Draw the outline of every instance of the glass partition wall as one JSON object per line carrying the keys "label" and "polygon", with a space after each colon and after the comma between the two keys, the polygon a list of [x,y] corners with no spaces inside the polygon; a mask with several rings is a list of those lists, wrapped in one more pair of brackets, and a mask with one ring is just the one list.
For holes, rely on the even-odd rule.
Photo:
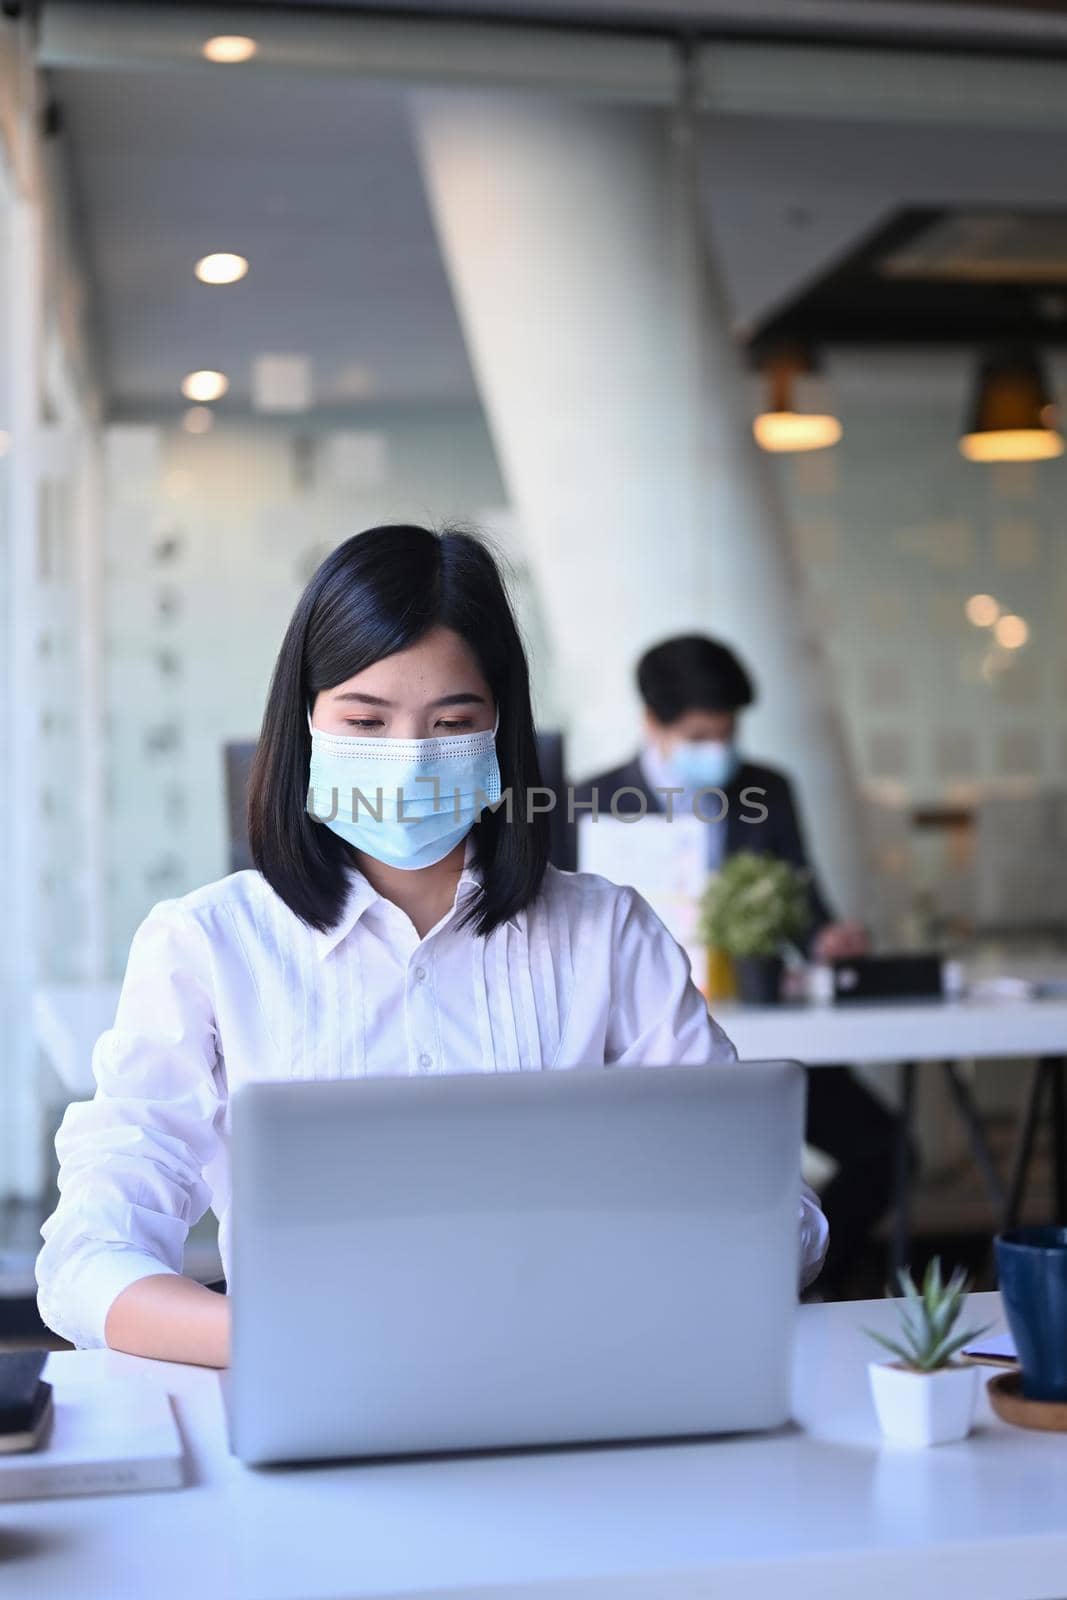
{"label": "glass partition wall", "polygon": [[[32,1293],[38,1223],[52,1196],[53,1131],[69,1094],[41,1048],[41,1003],[54,985],[83,984],[97,974],[102,883],[98,865],[101,729],[98,700],[98,413],[82,340],[77,261],[56,154],[40,150],[32,133],[17,154],[0,138],[0,613],[0,747],[6,752],[0,789],[0,1025],[0,1296]],[[33,127],[32,117],[6,117],[3,129]]]}

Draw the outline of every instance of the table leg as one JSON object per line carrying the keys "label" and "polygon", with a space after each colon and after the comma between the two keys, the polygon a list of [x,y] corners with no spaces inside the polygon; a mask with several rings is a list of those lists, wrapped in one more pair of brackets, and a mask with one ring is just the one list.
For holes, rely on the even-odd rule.
{"label": "table leg", "polygon": [[901,1096],[898,1114],[895,1161],[895,1202],[890,1264],[893,1288],[896,1289],[897,1275],[908,1263],[911,1246],[912,1150],[916,1070],[915,1062],[905,1062],[901,1068]]}
{"label": "table leg", "polygon": [[1067,1056],[1046,1057],[1046,1067],[1051,1083],[1051,1110],[1052,1132],[1054,1220],[1058,1226],[1067,1226]]}
{"label": "table leg", "polygon": [[1046,1061],[1040,1058],[1033,1066],[1014,1158],[1010,1183],[1001,1226],[1007,1230],[1017,1226],[1024,1197],[1048,1074]]}
{"label": "table leg", "polygon": [[975,1159],[998,1217],[1005,1211],[1006,1199],[1003,1183],[992,1156],[973,1098],[956,1062],[947,1061],[942,1064],[945,1078],[959,1114],[967,1129]]}

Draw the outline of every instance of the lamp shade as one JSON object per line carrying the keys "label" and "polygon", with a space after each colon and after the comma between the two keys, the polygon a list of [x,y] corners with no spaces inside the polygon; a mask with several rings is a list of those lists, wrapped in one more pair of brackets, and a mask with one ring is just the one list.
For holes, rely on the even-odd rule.
{"label": "lamp shade", "polygon": [[[807,346],[797,343],[778,345],[759,360],[759,367],[767,382],[768,400],[766,408],[754,419],[753,430],[757,441],[763,450],[775,453],[790,453],[825,448],[837,443],[842,435],[842,427],[837,417],[825,410],[803,402],[811,399],[811,386],[805,382],[816,370],[816,362]],[[803,388],[810,390],[803,401],[799,391]]]}
{"label": "lamp shade", "polygon": [[1037,351],[1027,345],[991,351],[981,362],[965,431],[960,440],[960,451],[969,460],[992,462],[1050,459],[1063,453],[1064,443],[1044,368]]}

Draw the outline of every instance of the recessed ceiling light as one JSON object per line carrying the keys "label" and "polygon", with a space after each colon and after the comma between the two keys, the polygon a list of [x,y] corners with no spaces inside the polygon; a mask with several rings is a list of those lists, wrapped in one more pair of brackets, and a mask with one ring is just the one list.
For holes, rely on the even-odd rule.
{"label": "recessed ceiling light", "polygon": [[1001,616],[994,627],[994,636],[998,644],[1003,648],[1011,650],[1020,648],[1025,645],[1029,637],[1029,626],[1021,616],[1008,613]]}
{"label": "recessed ceiling light", "polygon": [[210,254],[202,258],[196,263],[195,272],[199,280],[205,284],[218,285],[232,284],[242,279],[248,272],[248,261],[242,255],[221,252]]}
{"label": "recessed ceiling light", "polygon": [[229,385],[228,380],[223,373],[211,370],[200,370],[189,374],[182,380],[181,391],[184,397],[194,402],[211,402],[219,399],[227,392]]}
{"label": "recessed ceiling light", "polygon": [[183,415],[182,424],[185,431],[191,434],[204,434],[211,430],[214,424],[214,413],[205,405],[196,405],[188,409]]}
{"label": "recessed ceiling light", "polygon": [[983,593],[979,593],[971,596],[966,603],[965,612],[968,621],[977,627],[992,627],[1001,615],[1001,608],[994,596]]}
{"label": "recessed ceiling light", "polygon": [[202,55],[210,61],[221,64],[238,64],[250,60],[257,52],[258,47],[256,41],[250,37],[237,35],[220,35],[208,39],[202,47]]}

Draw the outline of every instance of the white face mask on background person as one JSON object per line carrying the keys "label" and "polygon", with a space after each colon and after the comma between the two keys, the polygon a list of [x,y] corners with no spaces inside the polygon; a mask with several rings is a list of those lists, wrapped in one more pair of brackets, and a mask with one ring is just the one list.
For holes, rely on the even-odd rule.
{"label": "white face mask on background person", "polygon": [[734,742],[730,740],[683,741],[674,746],[667,759],[676,782],[687,790],[724,787],[734,777],[741,762]]}
{"label": "white face mask on background person", "polygon": [[501,799],[501,781],[495,739],[499,724],[499,711],[492,730],[418,739],[332,734],[315,729],[309,716],[312,744],[306,809],[310,815],[359,850],[388,866],[413,871],[443,860],[470,832],[484,807]]}

